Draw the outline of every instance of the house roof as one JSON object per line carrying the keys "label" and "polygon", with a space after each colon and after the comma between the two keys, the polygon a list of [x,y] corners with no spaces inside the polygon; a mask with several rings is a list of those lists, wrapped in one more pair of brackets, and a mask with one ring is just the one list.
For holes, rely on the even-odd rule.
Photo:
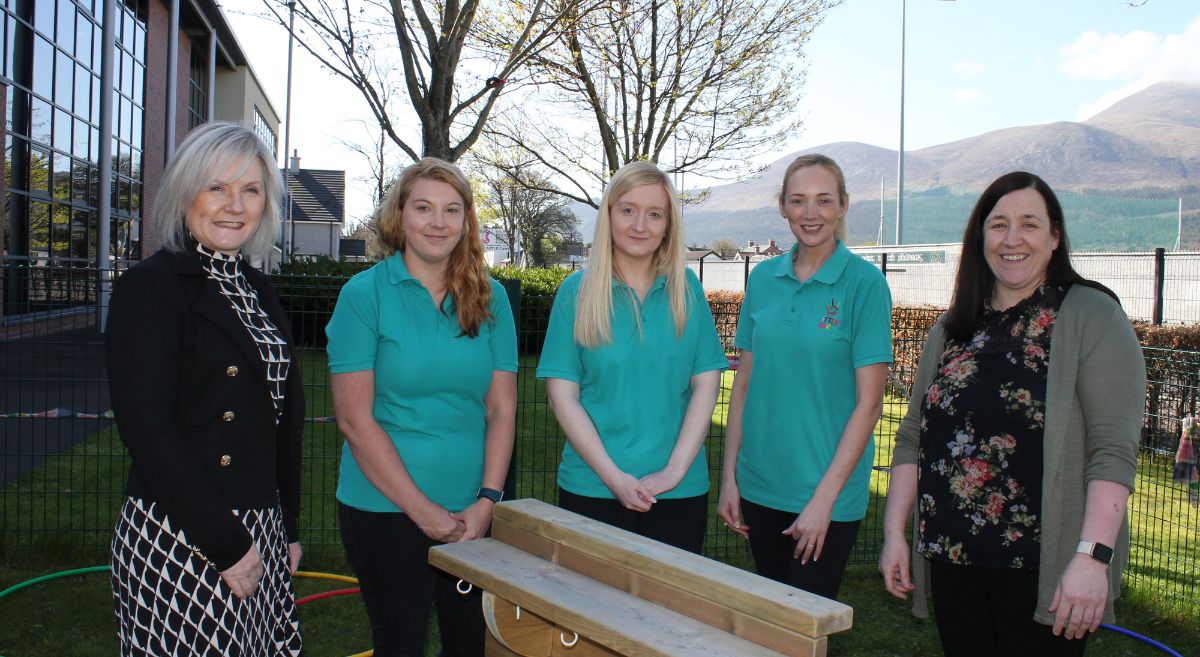
{"label": "house roof", "polygon": [[288,186],[293,196],[292,219],[298,221],[316,221],[344,223],[345,207],[345,172],[340,170],[301,169],[296,173],[291,174],[288,181]]}

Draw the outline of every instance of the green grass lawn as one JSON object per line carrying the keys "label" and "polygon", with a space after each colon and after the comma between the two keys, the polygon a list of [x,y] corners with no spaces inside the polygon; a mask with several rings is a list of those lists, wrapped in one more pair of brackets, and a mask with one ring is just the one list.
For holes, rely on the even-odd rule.
{"label": "green grass lawn", "polygon": [[[116,510],[121,501],[127,462],[114,429],[106,429],[41,465],[0,492],[0,589],[42,574],[104,562]],[[1170,483],[1171,462],[1144,455],[1139,464],[1139,489],[1130,502],[1134,537],[1124,599],[1118,602],[1118,620],[1123,625],[1161,641],[1185,655],[1200,655],[1196,583],[1200,578],[1197,554],[1199,518],[1179,488]],[[45,582],[0,600],[0,657],[114,655],[116,640],[107,575],[92,574]],[[873,566],[887,482],[887,471],[877,471],[871,482],[871,499],[857,549],[843,589],[843,600],[855,609],[855,628],[831,641],[830,655],[940,655],[932,622],[913,619],[906,605],[887,595]],[[350,574],[337,537],[334,500],[340,439],[333,424],[311,423],[305,433],[303,519],[306,559],[302,569]],[[545,400],[544,385],[533,376],[534,358],[526,356],[521,363],[516,453],[516,494],[554,501],[555,475],[564,439]],[[345,656],[369,649],[369,629],[358,598],[346,597],[317,601],[301,608],[307,655]],[[332,416],[322,351],[303,353],[309,417]],[[712,515],[705,553],[745,569],[750,565],[746,541],[728,531]],[[731,373],[726,373],[707,445],[715,503]],[[1089,655],[1113,656],[1163,654],[1125,637],[1103,632],[1092,639]],[[877,464],[890,463],[893,433],[905,409],[900,399],[889,396],[878,430]],[[299,595],[346,586],[337,582],[301,579],[296,583]]]}

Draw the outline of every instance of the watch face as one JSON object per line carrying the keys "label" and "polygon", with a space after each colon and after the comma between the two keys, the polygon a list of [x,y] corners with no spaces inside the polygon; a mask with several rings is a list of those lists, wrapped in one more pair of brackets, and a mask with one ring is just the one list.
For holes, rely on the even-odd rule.
{"label": "watch face", "polygon": [[1100,543],[1096,543],[1093,548],[1092,555],[1094,558],[1106,564],[1110,564],[1113,554],[1113,549]]}

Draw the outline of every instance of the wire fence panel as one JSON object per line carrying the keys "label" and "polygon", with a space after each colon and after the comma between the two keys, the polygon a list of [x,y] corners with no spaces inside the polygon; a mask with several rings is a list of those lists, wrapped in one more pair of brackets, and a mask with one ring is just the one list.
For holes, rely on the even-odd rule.
{"label": "wire fence panel", "polygon": [[[15,557],[50,551],[104,558],[122,497],[129,462],[110,418],[102,338],[97,326],[97,272],[66,268],[23,275],[5,271],[5,311],[0,329],[0,431],[0,553]],[[1155,594],[1164,606],[1200,614],[1200,561],[1193,546],[1200,524],[1196,501],[1171,475],[1183,417],[1200,411],[1200,357],[1199,353],[1147,347],[1148,389],[1136,492],[1131,499],[1131,560],[1126,579]],[[340,550],[335,493],[343,442],[334,422],[323,332],[345,279],[340,277],[277,276],[273,278],[290,316],[304,379],[308,420],[304,436],[302,537],[308,549]],[[556,503],[556,476],[564,439],[535,372],[553,300],[552,296],[510,296],[518,312],[519,350],[517,433],[509,491]],[[893,314],[894,365],[886,389],[868,510],[851,562],[873,564],[882,541],[882,518],[895,430],[905,413],[920,350],[939,309],[898,307]],[[751,562],[747,543],[716,521],[715,509],[721,469],[729,395],[733,371],[725,373],[707,445],[712,488],[706,555],[747,567]],[[710,304],[721,340],[735,368],[734,338],[740,303],[716,302]],[[22,281],[24,297],[37,303],[8,303],[16,281]],[[53,304],[46,300],[45,290],[61,290]]]}

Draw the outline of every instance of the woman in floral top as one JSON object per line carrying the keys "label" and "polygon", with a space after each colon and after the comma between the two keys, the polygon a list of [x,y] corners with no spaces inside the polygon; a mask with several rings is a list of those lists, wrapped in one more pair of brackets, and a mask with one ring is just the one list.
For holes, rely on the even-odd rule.
{"label": "woman in floral top", "polygon": [[968,220],[953,303],[931,332],[922,357],[908,413],[899,431],[885,519],[885,543],[879,562],[887,590],[902,599],[924,581],[911,576],[905,524],[917,505],[913,571],[928,569],[940,639],[947,655],[1083,654],[1085,637],[1108,620],[1127,555],[1126,502],[1132,487],[1145,384],[1144,362],[1130,324],[1110,290],[1083,278],[1071,267],[1062,210],[1052,190],[1035,174],[1014,172],[997,179],[983,194]]}

